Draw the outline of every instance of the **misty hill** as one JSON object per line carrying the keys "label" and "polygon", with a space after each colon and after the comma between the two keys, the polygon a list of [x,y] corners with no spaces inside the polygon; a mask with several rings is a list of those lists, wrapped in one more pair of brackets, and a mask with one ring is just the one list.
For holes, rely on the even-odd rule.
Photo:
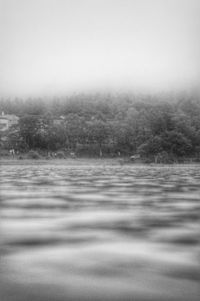
{"label": "misty hill", "polygon": [[21,151],[33,149],[48,151],[69,150],[81,155],[88,155],[125,156],[138,153],[143,157],[153,159],[155,156],[167,161],[183,157],[193,157],[198,158],[200,155],[200,100],[198,95],[173,95],[153,96],[121,94],[122,95],[99,95],[75,95],[68,97],[45,99],[17,99],[11,100],[5,99],[1,99],[0,104],[0,112],[3,111],[7,114],[14,114],[20,117],[18,125],[7,134],[7,145],[4,143],[3,147],[19,149]]}

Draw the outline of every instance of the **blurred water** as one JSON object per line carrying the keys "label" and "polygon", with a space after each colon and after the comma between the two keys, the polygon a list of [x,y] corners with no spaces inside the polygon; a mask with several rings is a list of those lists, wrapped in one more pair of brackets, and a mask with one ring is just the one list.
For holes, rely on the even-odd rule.
{"label": "blurred water", "polygon": [[0,301],[14,301],[119,300],[185,300],[189,301],[200,300],[200,166],[145,166],[129,165],[125,166],[92,164],[71,166],[37,163],[33,165],[1,165],[0,175]]}

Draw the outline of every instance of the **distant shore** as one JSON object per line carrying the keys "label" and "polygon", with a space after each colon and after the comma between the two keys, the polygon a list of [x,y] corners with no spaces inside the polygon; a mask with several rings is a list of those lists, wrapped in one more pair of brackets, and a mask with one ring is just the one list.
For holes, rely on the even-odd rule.
{"label": "distant shore", "polygon": [[10,165],[14,164],[21,165],[25,165],[29,164],[31,165],[40,164],[44,164],[49,165],[47,164],[64,165],[84,165],[88,164],[93,165],[103,165],[107,164],[112,165],[120,164],[120,160],[117,158],[78,158],[74,159],[70,158],[62,159],[36,159],[25,159],[21,160],[16,158],[10,158],[8,159],[4,158],[0,158],[0,165]]}
{"label": "distant shore", "polygon": [[124,158],[85,158],[81,157],[83,158],[73,158],[57,159],[53,158],[49,159],[44,158],[36,159],[30,159],[8,158],[0,158],[0,165],[39,165],[37,164],[46,165],[52,164],[55,165],[72,165],[70,166],[80,165],[84,166],[85,165],[148,165],[146,166],[153,165],[175,165],[190,164],[194,165],[195,164],[199,164],[199,162],[194,162],[190,161],[184,162],[176,162],[168,164],[169,163],[157,163],[151,162],[147,163],[142,161],[140,162],[136,162],[128,160],[130,159]]}

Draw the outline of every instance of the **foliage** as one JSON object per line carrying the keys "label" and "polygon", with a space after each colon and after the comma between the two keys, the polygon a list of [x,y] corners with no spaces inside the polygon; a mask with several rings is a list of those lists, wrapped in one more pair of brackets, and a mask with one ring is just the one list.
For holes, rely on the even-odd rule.
{"label": "foliage", "polygon": [[30,150],[27,155],[27,159],[40,159],[41,158],[38,152],[33,150]]}
{"label": "foliage", "polygon": [[64,159],[65,157],[65,153],[62,151],[58,151],[56,154],[56,158],[60,159]]}

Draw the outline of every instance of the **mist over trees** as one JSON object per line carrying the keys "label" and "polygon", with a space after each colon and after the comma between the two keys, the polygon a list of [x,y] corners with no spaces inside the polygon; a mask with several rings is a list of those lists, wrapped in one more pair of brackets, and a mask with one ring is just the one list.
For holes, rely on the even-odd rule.
{"label": "mist over trees", "polygon": [[165,95],[161,97],[140,96],[128,95],[98,95],[75,95],[70,97],[66,97],[47,99],[0,99],[0,112],[5,112],[7,114],[14,114],[20,117],[19,124],[13,127],[7,134],[7,148],[11,147],[23,151],[33,150],[54,151],[72,151],[81,156],[129,156],[133,154],[139,154],[143,157],[148,158],[162,158],[162,162],[171,158],[192,157],[200,157],[200,100],[198,95],[181,95],[177,96]]}

